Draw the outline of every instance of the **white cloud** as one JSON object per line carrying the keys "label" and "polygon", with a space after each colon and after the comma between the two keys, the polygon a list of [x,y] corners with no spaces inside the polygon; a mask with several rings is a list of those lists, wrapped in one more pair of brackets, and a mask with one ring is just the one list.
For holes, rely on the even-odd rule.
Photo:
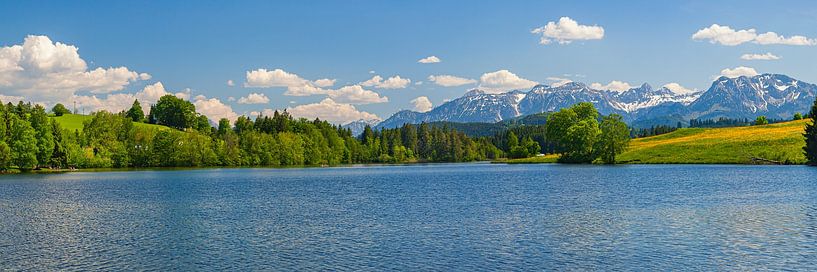
{"label": "white cloud", "polygon": [[565,78],[555,77],[548,77],[547,80],[552,82],[551,83],[550,86],[554,87],[558,87],[564,85],[568,83],[573,82],[573,80]]}
{"label": "white cloud", "polygon": [[578,24],[576,21],[568,17],[561,17],[558,22],[548,22],[547,25],[532,30],[531,33],[536,34],[541,34],[540,43],[545,45],[550,44],[555,41],[561,44],[569,44],[575,40],[598,40],[603,38],[604,34],[604,30],[602,27],[595,25],[591,26]]}
{"label": "white cloud", "polygon": [[11,102],[14,104],[19,101],[23,101],[24,99],[24,97],[20,96],[9,96],[0,94],[0,102],[4,103],[2,104],[0,104],[0,106],[4,105],[6,103]]}
{"label": "white cloud", "polygon": [[711,44],[717,43],[729,46],[733,46],[752,41],[756,38],[757,34],[755,29],[741,30],[737,31],[728,26],[721,26],[717,24],[713,24],[709,27],[701,29],[692,35],[692,39],[697,40],[709,40]]}
{"label": "white cloud", "polygon": [[461,86],[464,85],[473,84],[477,82],[476,80],[448,75],[432,75],[428,77],[428,80],[440,86],[447,87]]}
{"label": "white cloud", "polygon": [[[288,88],[284,95],[295,96],[308,96],[328,93],[328,91],[319,87],[313,82],[302,78],[296,74],[287,72],[281,69],[276,69],[269,71],[266,69],[259,69],[251,71],[247,71],[246,76],[246,81],[244,86],[249,88],[253,87],[260,88],[284,87]],[[320,83],[326,83],[324,80]]]}
{"label": "white cloud", "polygon": [[5,95],[22,96],[29,100],[40,100],[49,102],[60,101],[74,95],[79,91],[86,91],[97,94],[105,94],[122,90],[132,82],[151,78],[149,74],[132,71],[125,67],[114,67],[89,69],[85,60],[80,57],[77,47],[59,42],[53,42],[49,37],[30,35],[25,38],[22,45],[13,45],[0,48],[0,93]]}
{"label": "white cloud", "polygon": [[337,90],[330,91],[328,94],[330,98],[337,102],[341,103],[358,104],[366,104],[381,103],[388,102],[388,97],[381,97],[378,93],[368,90],[366,90],[362,87],[358,85],[352,85],[350,86],[345,86]]}
{"label": "white cloud", "polygon": [[230,106],[225,104],[216,98],[207,98],[203,96],[197,96],[196,100],[192,102],[195,106],[197,112],[206,116],[215,123],[221,119],[226,118],[232,122],[236,120],[238,116],[233,110]]}
{"label": "white cloud", "polygon": [[778,60],[781,58],[771,53],[766,53],[764,54],[743,54],[740,58],[744,60]]}
{"label": "white cloud", "polygon": [[810,39],[806,37],[798,35],[792,36],[788,38],[781,36],[774,32],[768,32],[760,34],[754,29],[736,30],[728,26],[722,26],[715,23],[710,26],[699,30],[691,36],[693,40],[709,40],[710,42],[728,46],[734,46],[749,42],[764,45],[774,44],[789,45],[803,45],[810,46],[817,45],[817,39]]}
{"label": "white cloud", "polygon": [[261,93],[250,93],[248,96],[239,98],[237,102],[240,104],[264,104],[269,103],[270,100],[265,94]]}
{"label": "white cloud", "polygon": [[261,88],[278,87],[283,87],[298,86],[309,82],[296,74],[287,72],[281,69],[276,69],[269,71],[266,69],[259,69],[246,72],[246,80],[245,87],[257,87]]}
{"label": "white cloud", "polygon": [[537,83],[520,77],[506,70],[498,70],[500,71],[491,72],[483,74],[480,78],[480,88],[487,92],[498,93],[522,89],[528,89],[536,85]]}
{"label": "white cloud", "polygon": [[229,86],[235,86],[234,81],[232,80],[227,80],[226,84]]}
{"label": "white cloud", "polygon": [[336,81],[335,79],[331,79],[325,78],[323,79],[319,79],[314,81],[314,83],[317,87],[321,87],[325,88],[326,87],[330,87],[334,85]]}
{"label": "white cloud", "polygon": [[675,83],[668,83],[663,86],[663,87],[668,89],[673,92],[681,95],[694,93],[699,91],[696,89],[689,89],[680,85],[681,84]]}
{"label": "white cloud", "polygon": [[228,97],[227,101],[233,102],[231,101],[236,101],[236,98],[232,96],[231,96],[229,97]]}
{"label": "white cloud", "polygon": [[[169,94],[174,94],[167,91],[161,81],[157,83],[145,86],[142,90],[135,93],[126,93],[108,94],[105,98],[100,98],[95,95],[88,96],[84,95],[75,95],[69,98],[59,101],[65,105],[73,105],[73,102],[77,102],[77,108],[84,109],[86,113],[95,111],[104,110],[111,112],[117,112],[129,109],[137,98],[145,113],[149,113],[150,105],[155,103],[163,96]],[[189,88],[184,90],[173,95],[185,99],[189,98],[190,92]]]}
{"label": "white cloud", "polygon": [[409,79],[405,79],[400,77],[399,75],[391,77],[385,80],[379,75],[375,75],[370,79],[359,83],[359,85],[368,87],[372,87],[386,89],[398,89],[405,88],[412,81]]}
{"label": "white cloud", "polygon": [[792,36],[787,38],[783,36],[781,36],[774,32],[766,32],[768,33],[759,34],[756,38],[754,42],[758,44],[765,45],[773,44],[788,45],[808,46],[812,46],[817,45],[817,39],[812,39],[802,36],[798,35]]}
{"label": "white cloud", "polygon": [[747,76],[749,77],[758,75],[759,73],[753,68],[742,66],[737,67],[732,69],[729,69],[729,68],[721,70],[720,74],[727,77],[732,78],[743,76]]}
{"label": "white cloud", "polygon": [[327,98],[318,103],[301,105],[289,108],[286,110],[295,117],[301,117],[309,119],[319,118],[335,124],[342,124],[357,120],[363,119],[365,120],[380,119],[377,115],[362,111],[357,110],[353,105],[338,103],[329,98]]}
{"label": "white cloud", "polygon": [[592,83],[589,87],[599,90],[607,90],[621,92],[628,90],[632,88],[632,85],[626,82],[618,81],[619,80],[614,80],[609,83],[605,85],[599,84],[601,83]]}
{"label": "white cloud", "polygon": [[433,56],[431,56],[418,60],[418,63],[429,64],[434,63],[438,63],[442,61],[437,57],[432,55]]}
{"label": "white cloud", "polygon": [[433,107],[432,103],[431,102],[428,97],[424,96],[420,96],[410,101],[413,105],[414,106],[414,110],[420,112],[425,112],[430,111]]}

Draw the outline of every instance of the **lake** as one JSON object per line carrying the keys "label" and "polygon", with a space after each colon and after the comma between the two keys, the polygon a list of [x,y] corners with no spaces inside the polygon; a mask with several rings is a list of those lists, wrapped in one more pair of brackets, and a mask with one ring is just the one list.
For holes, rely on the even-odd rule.
{"label": "lake", "polygon": [[592,166],[546,165],[471,164],[448,164],[289,169],[214,169],[171,171],[81,172],[42,175],[0,175],[0,270],[377,270],[623,270],[696,270],[817,269],[817,169],[803,166],[663,165]]}

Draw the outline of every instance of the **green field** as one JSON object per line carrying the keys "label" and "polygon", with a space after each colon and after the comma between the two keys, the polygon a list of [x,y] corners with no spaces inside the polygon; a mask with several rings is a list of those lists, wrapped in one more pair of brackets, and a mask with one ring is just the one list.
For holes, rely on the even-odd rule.
{"label": "green field", "polygon": [[[66,114],[59,117],[54,116],[50,117],[58,122],[62,128],[72,131],[76,130],[83,131],[83,122],[92,118],[92,116],[88,115],[70,114]],[[158,125],[141,123],[133,123],[137,126],[152,127],[160,129],[168,129],[168,127]]]}
{"label": "green field", "polygon": [[[806,161],[802,148],[805,144],[802,136],[807,120],[795,121],[759,126],[723,128],[687,128],[663,135],[634,139],[626,152],[616,158],[619,163],[669,164],[671,163],[688,164],[744,164],[767,163],[771,161],[783,163],[802,164]],[[508,163],[551,163],[556,161],[556,155],[513,160],[509,160]]]}

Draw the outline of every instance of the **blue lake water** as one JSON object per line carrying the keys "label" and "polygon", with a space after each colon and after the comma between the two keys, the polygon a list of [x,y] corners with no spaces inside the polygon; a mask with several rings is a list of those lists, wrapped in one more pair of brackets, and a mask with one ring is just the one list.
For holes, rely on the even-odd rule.
{"label": "blue lake water", "polygon": [[214,169],[179,171],[85,172],[45,175],[0,175],[0,270],[323,270],[571,270],[575,269],[698,270],[740,270],[773,269],[817,270],[817,168],[798,166],[724,166],[668,165],[618,166],[512,165],[481,163],[293,169]]}

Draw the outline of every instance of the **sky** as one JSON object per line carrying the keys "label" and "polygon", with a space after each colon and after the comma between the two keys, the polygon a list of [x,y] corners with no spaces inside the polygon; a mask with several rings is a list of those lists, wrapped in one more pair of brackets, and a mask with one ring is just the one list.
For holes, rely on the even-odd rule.
{"label": "sky", "polygon": [[715,77],[774,73],[785,74],[807,82],[817,82],[817,1],[542,1],[74,1],[4,1],[0,3],[0,100],[6,102],[20,99],[50,106],[59,102],[72,108],[74,101],[85,112],[100,110],[118,111],[129,108],[135,98],[147,108],[162,95],[171,94],[193,101],[198,111],[214,120],[221,118],[235,119],[239,115],[255,116],[285,109],[297,117],[319,118],[340,124],[360,119],[385,119],[401,109],[426,111],[477,87],[494,93],[528,88],[536,84],[558,85],[570,81],[583,82],[599,89],[624,90],[647,82],[655,87],[665,86],[679,93],[707,89]]}

